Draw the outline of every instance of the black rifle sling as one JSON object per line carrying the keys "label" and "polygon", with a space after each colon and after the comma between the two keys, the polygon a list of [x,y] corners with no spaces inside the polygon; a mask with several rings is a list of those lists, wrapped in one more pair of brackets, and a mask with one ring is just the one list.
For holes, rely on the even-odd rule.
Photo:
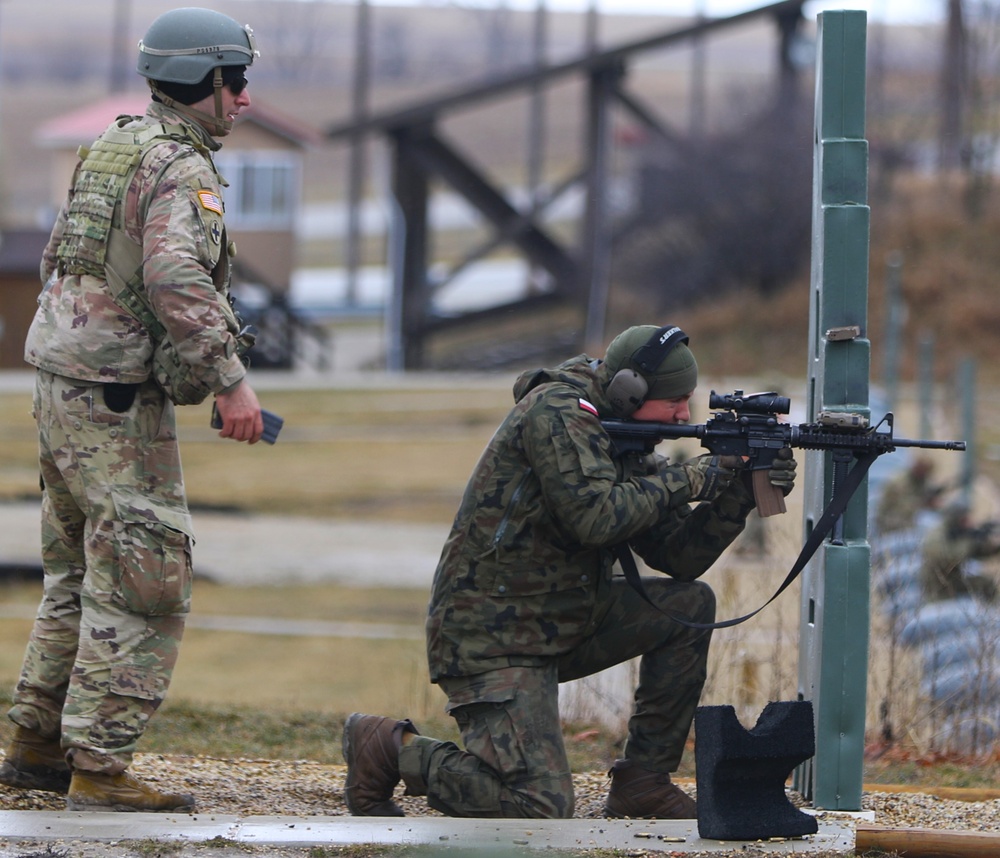
{"label": "black rifle sling", "polygon": [[717,629],[735,626],[753,617],[773,601],[797,578],[819,546],[832,529],[836,521],[842,514],[879,453],[867,452],[857,456],[857,462],[840,485],[836,487],[833,497],[807,539],[785,579],[769,599],[754,611],[740,617],[713,623],[696,623],[661,608],[652,601],[644,587],[634,558],[627,544],[621,543],[615,549],[626,580],[645,601],[680,624],[693,629]]}

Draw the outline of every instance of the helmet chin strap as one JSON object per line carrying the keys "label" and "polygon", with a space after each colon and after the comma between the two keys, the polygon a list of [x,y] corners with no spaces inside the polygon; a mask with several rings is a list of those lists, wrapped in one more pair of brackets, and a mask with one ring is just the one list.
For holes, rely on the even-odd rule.
{"label": "helmet chin strap", "polygon": [[226,119],[223,112],[222,93],[223,84],[221,67],[214,68],[213,85],[215,116],[179,102],[161,92],[152,79],[148,80],[149,87],[159,100],[168,107],[189,116],[205,126],[211,135],[217,137],[227,136],[232,130],[233,126],[232,120]]}

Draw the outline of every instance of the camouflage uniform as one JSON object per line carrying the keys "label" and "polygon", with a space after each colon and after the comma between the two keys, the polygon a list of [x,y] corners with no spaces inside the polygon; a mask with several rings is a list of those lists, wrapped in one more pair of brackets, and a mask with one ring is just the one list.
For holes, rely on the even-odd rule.
{"label": "camouflage uniform", "polygon": [[40,441],[44,591],[9,714],[14,723],[44,736],[59,736],[75,769],[116,773],[128,767],[138,738],[167,691],[190,603],[192,528],[185,497],[172,403],[151,375],[154,342],[148,330],[113,300],[100,268],[103,247],[92,238],[113,223],[141,248],[141,281],[154,315],[190,369],[191,383],[207,394],[231,390],[244,378],[227,301],[229,252],[222,227],[221,187],[210,153],[220,145],[199,125],[163,105],[152,103],[145,117],[122,118],[106,132],[162,126],[162,134],[141,150],[94,148],[120,165],[134,158],[120,198],[109,200],[115,215],[92,214],[101,194],[88,192],[109,172],[85,157],[54,228],[40,267],[44,286],[26,344],[26,360],[37,367],[34,406]]}
{"label": "camouflage uniform", "polygon": [[935,507],[941,489],[930,481],[930,466],[918,462],[888,479],[881,490],[875,521],[877,534],[887,534],[913,528],[921,511]]}
{"label": "camouflage uniform", "polygon": [[677,769],[705,678],[710,633],[685,627],[650,605],[621,578],[612,578],[616,544],[628,544],[649,566],[670,576],[643,579],[649,596],[660,608],[702,623],[714,619],[715,601],[711,588],[697,580],[740,533],[754,499],[738,479],[713,502],[690,507],[691,490],[683,471],[660,457],[613,459],[597,414],[612,414],[605,392],[610,375],[604,366],[582,355],[555,368],[522,374],[514,388],[516,405],[490,441],[471,478],[436,572],[427,622],[427,644],[431,678],[449,695],[448,709],[460,726],[466,750],[419,735],[399,751],[399,768],[409,794],[427,795],[429,805],[452,816],[503,817],[571,817],[574,809],[573,789],[559,722],[558,685],[641,655],[640,678],[624,756],[653,771],[668,772]]}
{"label": "camouflage uniform", "polygon": [[1000,552],[1000,535],[992,526],[974,527],[969,524],[964,511],[952,512],[946,511],[942,521],[928,534],[923,543],[920,576],[922,592],[926,601],[935,602],[964,597],[973,597],[988,603],[997,602],[998,588],[996,581],[987,574],[974,572],[969,569],[969,561],[994,555]]}

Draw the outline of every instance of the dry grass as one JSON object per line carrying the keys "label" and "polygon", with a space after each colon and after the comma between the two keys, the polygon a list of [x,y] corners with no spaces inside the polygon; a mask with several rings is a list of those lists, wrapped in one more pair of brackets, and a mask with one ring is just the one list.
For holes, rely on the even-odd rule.
{"label": "dry grass", "polygon": [[[178,409],[178,422],[188,495],[192,506],[229,507],[253,511],[277,511],[322,517],[335,515],[385,520],[450,522],[476,458],[511,403],[509,378],[501,382],[455,383],[454,389],[406,384],[396,389],[279,391],[270,389],[260,394],[265,406],[287,420],[278,445],[251,447],[220,441],[215,430],[209,429],[210,405]],[[37,442],[28,394],[0,394],[0,498],[37,497]]]}
{"label": "dry grass", "polygon": [[[195,589],[194,607],[171,688],[171,697],[201,705],[217,705],[292,711],[366,710],[380,712],[405,711],[417,717],[439,717],[444,701],[428,681],[422,636],[427,594],[424,590],[369,590],[332,586],[297,586],[273,588],[229,588],[199,581]],[[312,619],[327,622],[393,624],[404,637],[391,641],[326,635],[298,636],[210,630],[197,627],[199,619],[220,616]],[[24,606],[24,619],[0,619],[0,685],[12,688],[31,626],[30,614],[39,597],[36,585],[4,588],[4,604]]]}

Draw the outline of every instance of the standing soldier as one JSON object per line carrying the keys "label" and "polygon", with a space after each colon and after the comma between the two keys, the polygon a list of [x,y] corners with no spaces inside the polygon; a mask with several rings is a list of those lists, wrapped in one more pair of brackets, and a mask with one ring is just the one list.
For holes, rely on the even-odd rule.
{"label": "standing soldier", "polygon": [[0,771],[0,784],[65,793],[69,810],[181,811],[195,808],[192,795],[162,792],[136,779],[128,770],[139,738],[167,692],[190,604],[192,527],[184,489],[173,406],[200,402],[212,394],[222,421],[221,436],[254,444],[263,432],[261,410],[241,357],[253,341],[241,329],[228,299],[231,248],[223,222],[221,181],[211,156],[250,100],[244,71],[259,55],[251,29],[209,9],[181,8],[157,17],[138,46],[138,73],[148,79],[153,98],[144,117],[119,117],[83,155],[40,264],[44,286],[26,344],[25,359],[37,368],[33,408],[39,431],[44,589],[9,716],[17,727]]}

